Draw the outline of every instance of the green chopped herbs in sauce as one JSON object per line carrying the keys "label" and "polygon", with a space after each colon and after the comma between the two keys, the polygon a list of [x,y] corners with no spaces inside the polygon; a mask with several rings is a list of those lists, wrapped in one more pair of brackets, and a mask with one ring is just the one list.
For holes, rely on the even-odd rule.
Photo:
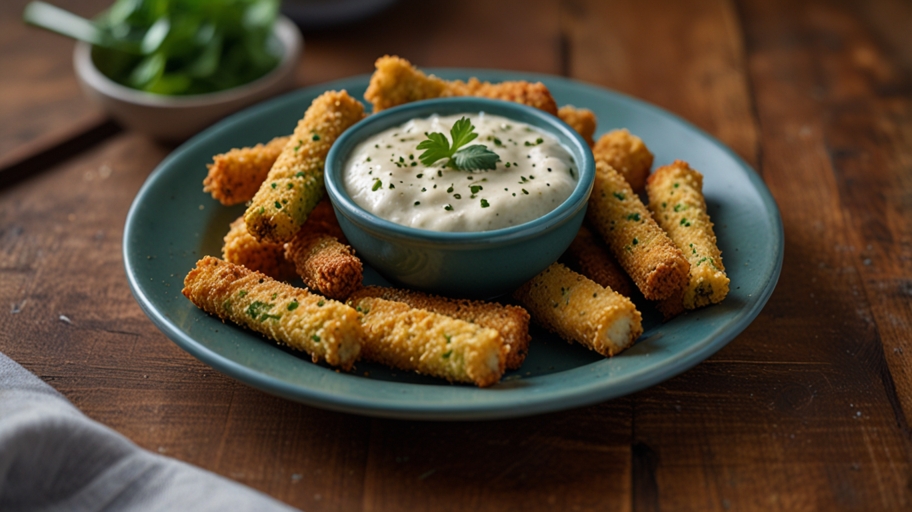
{"label": "green chopped herbs in sauce", "polygon": [[[361,205],[387,219],[409,226],[448,231],[458,226],[468,231],[492,229],[527,221],[522,210],[529,211],[525,215],[540,215],[548,211],[544,205],[558,205],[565,197],[556,197],[575,186],[573,182],[577,177],[566,153],[551,154],[551,148],[557,142],[528,128],[533,137],[525,139],[527,146],[545,144],[545,151],[522,149],[525,141],[520,138],[501,141],[489,133],[493,130],[502,130],[504,125],[494,120],[470,118],[456,115],[423,124],[426,120],[414,120],[418,125],[406,125],[382,134],[361,147],[348,165],[359,181],[345,178],[355,201],[365,201]],[[533,175],[518,176],[513,171],[519,172],[519,159],[532,159],[530,169],[546,162],[564,166],[568,173],[560,173],[557,180],[536,180]],[[443,204],[443,189],[452,200],[461,200],[464,190],[470,206],[461,209],[458,215],[435,218],[431,212],[442,206],[445,211],[454,212],[453,204]],[[489,169],[463,165],[462,157],[469,158],[482,149],[495,157]],[[446,172],[461,172],[468,182],[468,188],[457,191],[454,182],[447,186],[442,179]],[[515,193],[503,185],[517,181],[526,187]],[[418,167],[413,175],[402,167],[418,166],[416,159],[431,169]],[[444,133],[432,132],[415,127],[433,126]],[[488,139],[488,147],[471,142],[476,139]],[[418,144],[419,152],[409,153],[410,144]],[[500,146],[501,157],[487,149]],[[516,204],[516,196],[533,196]],[[448,134],[436,126],[452,126]],[[387,140],[393,145],[389,150],[381,149]],[[487,192],[482,183],[491,178],[490,186]],[[478,123],[482,131],[480,136],[472,123]],[[505,148],[493,142],[496,138],[499,143],[509,142]],[[379,195],[368,197],[370,191],[380,191]],[[425,178],[434,183],[423,187]],[[441,193],[438,197],[433,190],[439,186]],[[425,138],[412,136],[424,131]]]}

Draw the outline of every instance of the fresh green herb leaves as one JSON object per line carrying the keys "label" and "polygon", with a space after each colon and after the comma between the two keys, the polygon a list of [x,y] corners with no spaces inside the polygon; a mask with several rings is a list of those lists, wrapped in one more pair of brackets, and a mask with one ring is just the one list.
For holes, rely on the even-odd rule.
{"label": "fresh green herb leaves", "polygon": [[485,169],[492,170],[496,168],[496,163],[501,159],[497,154],[489,150],[483,145],[472,145],[455,152],[453,158],[456,168],[463,170]]}
{"label": "fresh green herb leaves", "polygon": [[500,159],[499,155],[489,150],[486,146],[477,144],[466,147],[464,146],[478,137],[474,130],[475,128],[467,117],[463,117],[454,124],[450,131],[452,146],[444,133],[434,132],[426,134],[427,138],[418,144],[417,149],[425,151],[418,157],[424,166],[430,166],[443,159],[447,160],[446,165],[457,170],[493,170]]}
{"label": "fresh green herb leaves", "polygon": [[93,20],[87,20],[43,2],[31,2],[22,14],[26,22],[93,44],[93,61],[102,73],[118,83],[147,92],[164,95],[194,95],[229,89],[256,80],[275,68],[280,59],[280,48],[273,36],[273,26],[279,11],[280,0],[115,0],[111,7]]}
{"label": "fresh green herb leaves", "polygon": [[[429,166],[442,159],[450,159],[455,151],[451,151],[449,142],[444,134],[437,132],[427,133],[427,139],[422,141],[418,144],[417,149],[422,150],[426,150],[418,157],[424,165]],[[456,130],[457,123],[451,131],[451,133]]]}

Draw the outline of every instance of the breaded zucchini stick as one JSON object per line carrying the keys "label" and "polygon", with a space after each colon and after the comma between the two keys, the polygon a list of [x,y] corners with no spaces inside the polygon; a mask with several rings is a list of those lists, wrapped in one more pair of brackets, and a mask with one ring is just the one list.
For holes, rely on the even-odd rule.
{"label": "breaded zucchini stick", "polygon": [[688,310],[723,301],[729,290],[729,279],[726,275],[717,241],[702,192],[703,176],[683,161],[677,160],[672,164],[661,167],[649,178],[646,187],[649,198],[649,207],[654,214],[656,220],[683,253],[690,263],[689,281],[683,293],[683,306]]}
{"label": "breaded zucchini stick", "polygon": [[182,293],[202,310],[260,333],[276,341],[309,354],[314,362],[325,360],[328,364],[348,370],[359,356],[363,334],[356,311],[341,303],[312,294],[307,291],[274,280],[265,275],[208,255],[197,262],[197,266],[185,277]]}
{"label": "breaded zucchini stick", "polygon": [[305,225],[286,246],[284,257],[293,262],[298,274],[309,288],[331,298],[343,300],[362,285],[363,275],[363,266],[361,260],[355,256],[354,251],[351,247],[338,241],[335,237],[318,231],[310,231]]}
{"label": "breaded zucchini stick", "polygon": [[252,199],[262,183],[266,178],[269,171],[290,138],[291,137],[276,137],[266,144],[258,144],[252,147],[236,148],[213,157],[213,163],[208,165],[208,173],[203,182],[204,186],[204,191],[209,193],[222,204],[227,206],[246,202]]}
{"label": "breaded zucchini stick", "polygon": [[362,314],[361,319],[364,335],[362,346],[362,354],[365,359],[398,368],[447,379],[452,382],[468,382],[483,387],[492,385],[499,381],[504,371],[506,352],[506,346],[496,330],[421,309],[413,308],[404,303],[372,297],[363,297],[348,302]]}
{"label": "breaded zucchini stick", "polygon": [[629,299],[600,285],[558,263],[554,263],[514,293],[514,297],[530,310],[535,321],[569,341],[574,341],[604,356],[613,356],[630,346],[643,333],[641,315]]}
{"label": "breaded zucchini stick", "polygon": [[639,193],[643,191],[647,177],[652,166],[654,157],[640,138],[633,135],[626,129],[612,131],[600,137],[593,147],[593,155],[596,161],[600,160],[615,168],[627,181],[635,192]]}
{"label": "breaded zucchini stick", "polygon": [[371,103],[375,113],[395,106],[411,102],[453,95],[448,92],[447,82],[434,76],[428,76],[414,67],[406,60],[399,57],[386,55],[377,59],[375,63],[375,71],[372,75],[367,89],[364,95],[364,99]]}
{"label": "breaded zucchini stick", "polygon": [[563,256],[567,260],[572,268],[603,287],[609,288],[628,298],[632,295],[632,287],[630,279],[604,244],[589,228],[583,225]]}
{"label": "breaded zucchini stick", "polygon": [[540,82],[508,81],[496,83],[482,82],[473,77],[466,82],[458,81],[446,82],[449,96],[471,96],[515,102],[536,108],[554,115],[558,115],[558,109],[556,103],[547,87]]}
{"label": "breaded zucchini stick", "polygon": [[656,308],[663,314],[663,322],[669,321],[685,311],[683,300],[685,288],[678,291],[669,298],[656,302],[655,303]]}
{"label": "breaded zucchini stick", "polygon": [[316,207],[311,212],[303,228],[313,232],[318,232],[330,235],[342,242],[347,243],[344,235],[336,217],[331,203],[327,198],[318,203]]}
{"label": "breaded zucchini stick", "polygon": [[414,308],[422,309],[469,322],[498,331],[507,347],[506,369],[518,369],[522,364],[528,352],[528,348],[531,337],[528,332],[529,313],[521,307],[477,300],[455,299],[428,294],[418,291],[376,286],[369,286],[356,291],[351,297],[352,301],[364,297],[375,297],[405,303]]}
{"label": "breaded zucchini stick", "polygon": [[591,149],[595,143],[593,138],[596,130],[597,122],[596,117],[592,111],[588,109],[574,107],[570,105],[562,106],[558,111],[558,117],[582,136]]}
{"label": "breaded zucchini stick", "polygon": [[248,233],[246,225],[242,216],[231,223],[229,232],[224,238],[224,244],[222,248],[222,258],[228,262],[244,266],[251,270],[261,272],[277,280],[286,280],[294,278],[296,275],[294,263],[286,260],[284,244],[258,241]]}
{"label": "breaded zucchini stick", "polygon": [[472,78],[468,82],[443,80],[432,75],[428,76],[400,57],[387,55],[379,58],[375,64],[376,69],[372,76],[364,98],[373,105],[374,113],[379,111],[410,102],[441,97],[464,96],[475,96],[512,101],[535,107],[555,115],[559,112],[551,94],[543,84],[515,81],[493,84]]}
{"label": "breaded zucchini stick", "polygon": [[258,240],[278,243],[288,241],[295,235],[324,194],[323,172],[325,158],[332,144],[341,133],[363,117],[363,105],[343,91],[329,91],[316,98],[308,109],[254,197],[245,214],[245,220],[249,232]]}
{"label": "breaded zucchini stick", "polygon": [[664,300],[686,286],[688,279],[689,264],[680,251],[656,222],[625,179],[614,168],[597,160],[593,191],[590,196],[586,217],[607,244],[612,253],[646,298],[650,300]]}

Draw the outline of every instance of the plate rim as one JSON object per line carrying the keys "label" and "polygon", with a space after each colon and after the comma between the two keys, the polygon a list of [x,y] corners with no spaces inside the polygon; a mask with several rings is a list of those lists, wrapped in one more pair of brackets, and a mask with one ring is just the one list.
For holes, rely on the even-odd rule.
{"label": "plate rim", "polygon": [[[199,143],[233,129],[236,124],[286,102],[292,103],[299,97],[334,89],[363,86],[371,75],[363,74],[301,88],[250,107],[228,117],[193,137],[164,158],[148,177],[134,198],[125,221],[122,252],[124,266],[131,292],[145,314],[174,343],[201,362],[226,375],[262,391],[318,408],[375,417],[427,420],[487,420],[520,417],[579,407],[609,400],[645,389],[682,373],[711,356],[744,331],[760,313],[773,293],[780,277],[784,256],[784,231],[780,212],[772,194],[758,173],[728,146],[683,118],[658,106],[610,89],[581,81],[553,75],[504,70],[468,68],[426,68],[427,73],[444,75],[485,76],[493,80],[519,79],[558,82],[574,87],[581,87],[597,95],[607,94],[680,124],[708,141],[739,165],[766,208],[767,220],[773,229],[772,238],[777,245],[770,276],[754,301],[743,308],[728,322],[716,328],[699,342],[688,346],[676,353],[676,358],[642,365],[626,374],[621,382],[592,382],[582,386],[552,390],[531,399],[523,396],[507,405],[497,401],[481,404],[473,402],[411,405],[406,402],[380,402],[310,387],[302,387],[238,363],[203,345],[181,329],[155,307],[131,265],[133,259],[128,242],[133,235],[135,219],[146,195],[150,193],[156,181],[163,178],[168,167]],[[395,387],[415,384],[387,381],[374,381],[379,385]]]}

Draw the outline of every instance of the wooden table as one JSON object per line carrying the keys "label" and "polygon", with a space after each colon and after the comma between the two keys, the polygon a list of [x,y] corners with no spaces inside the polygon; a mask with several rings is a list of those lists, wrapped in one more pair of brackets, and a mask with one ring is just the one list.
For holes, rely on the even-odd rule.
{"label": "wooden table", "polygon": [[[269,396],[220,375],[173,345],[144,315],[128,290],[120,251],[124,220],[134,195],[154,167],[173,149],[117,127],[82,98],[72,73],[70,41],[20,24],[23,0],[0,2],[0,350],[54,386],[89,416],[121,432],[140,445],[219,473],[306,510],[898,510],[912,506],[912,440],[907,419],[912,412],[912,83],[912,4],[905,0],[867,2],[802,0],[475,1],[451,2],[403,1],[366,24],[309,35],[297,79],[302,86],[371,71],[374,59],[385,52],[403,55],[418,65],[503,68],[563,75],[621,91],[666,108],[721,139],[760,173],[780,205],[786,236],[785,263],[777,290],[758,319],[723,350],[690,371],[650,389],[595,406],[516,420],[466,423],[379,420],[324,411]],[[89,16],[107,0],[55,2]]]}

